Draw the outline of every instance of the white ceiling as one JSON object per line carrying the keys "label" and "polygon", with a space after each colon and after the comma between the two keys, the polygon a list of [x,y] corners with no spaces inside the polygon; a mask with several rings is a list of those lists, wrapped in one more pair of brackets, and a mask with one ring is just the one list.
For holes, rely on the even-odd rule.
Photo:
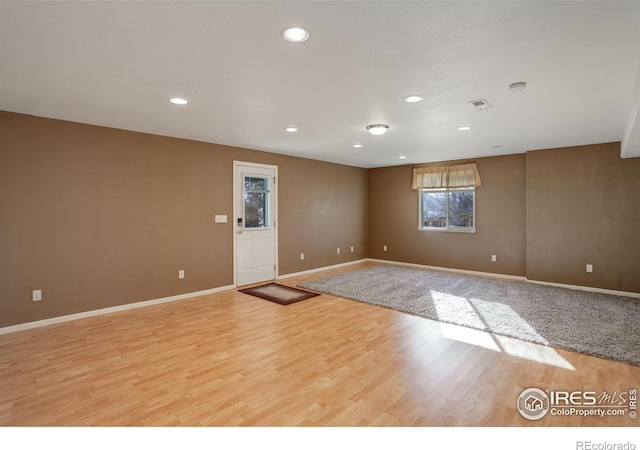
{"label": "white ceiling", "polygon": [[[640,63],[640,2],[513,2],[320,1],[148,2],[0,2],[0,109],[28,114],[281,153],[363,167],[373,167],[525,152],[529,150],[618,141],[627,133],[638,143],[640,102],[635,84]],[[282,28],[293,25],[305,27],[312,36],[304,44],[291,44],[281,37]],[[372,123],[387,123],[391,129],[382,137],[370,136],[364,127]],[[487,112],[479,112],[467,102],[484,98],[494,107]],[[410,93],[424,95],[426,101],[409,105],[401,100]],[[519,93],[508,92],[509,83],[527,81],[527,90]],[[167,101],[176,95],[189,99],[188,106],[174,106]],[[640,149],[623,149],[626,156],[640,156]],[[285,133],[286,126],[298,126],[299,133]],[[460,125],[472,125],[472,131],[457,131]]]}

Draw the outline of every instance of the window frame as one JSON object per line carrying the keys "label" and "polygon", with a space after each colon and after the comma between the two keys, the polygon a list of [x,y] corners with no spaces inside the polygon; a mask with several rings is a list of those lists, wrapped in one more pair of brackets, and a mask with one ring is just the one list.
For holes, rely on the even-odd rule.
{"label": "window frame", "polygon": [[[452,232],[459,233],[476,233],[476,189],[473,187],[449,188],[422,188],[418,189],[418,231],[424,231]],[[469,227],[449,226],[449,192],[466,191],[473,193],[473,226]],[[423,193],[426,193],[442,192],[446,193],[446,217],[445,219],[446,227],[427,227],[423,225]]]}
{"label": "window frame", "polygon": [[[242,216],[243,220],[242,227],[243,231],[268,230],[272,228],[271,207],[271,196],[272,178],[266,175],[259,175],[248,173],[243,173],[242,176],[243,201],[242,210]],[[247,226],[246,213],[246,194],[248,193],[260,194],[261,193],[265,195],[264,210],[265,225],[261,226]],[[246,189],[246,180],[249,178],[257,178],[265,180],[265,189]]]}

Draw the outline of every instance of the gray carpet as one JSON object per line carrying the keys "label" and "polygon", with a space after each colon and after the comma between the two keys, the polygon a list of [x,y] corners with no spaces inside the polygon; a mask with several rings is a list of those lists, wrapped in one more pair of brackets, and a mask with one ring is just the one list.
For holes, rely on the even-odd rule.
{"label": "gray carpet", "polygon": [[640,299],[588,292],[515,281],[503,280],[400,266],[382,265],[300,284],[304,288],[392,309],[435,320],[487,331],[545,345],[561,348],[640,366]]}

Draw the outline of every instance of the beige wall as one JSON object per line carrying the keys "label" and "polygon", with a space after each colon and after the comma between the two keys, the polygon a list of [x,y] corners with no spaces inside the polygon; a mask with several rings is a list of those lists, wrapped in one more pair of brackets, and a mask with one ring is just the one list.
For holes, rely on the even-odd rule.
{"label": "beige wall", "polygon": [[[529,279],[635,292],[640,292],[640,158],[620,159],[620,143],[613,143],[558,149],[527,152],[527,275]],[[586,264],[593,264],[593,273],[586,273]]]}
{"label": "beige wall", "polygon": [[[452,268],[524,276],[533,280],[635,292],[640,292],[640,159],[620,159],[620,143],[611,143],[567,148],[532,151],[525,154],[476,159],[483,184],[476,191],[476,234],[418,231],[418,194],[410,188],[413,165],[369,170],[369,257]],[[593,273],[586,273],[586,264],[593,264]],[[497,263],[490,262],[490,254],[497,254]],[[387,253],[382,250],[384,245],[388,246]]]}
{"label": "beige wall", "polygon": [[[402,166],[369,170],[369,256],[375,258],[460,269],[524,276],[526,271],[525,236],[525,154],[476,159],[483,184],[476,189],[476,233],[461,233],[418,230],[418,192],[411,189],[412,170],[414,166]],[[491,254],[497,255],[497,262],[491,262]],[[385,244],[388,252],[382,251]]]}
{"label": "beige wall", "polygon": [[[233,284],[232,201],[233,160],[279,165],[279,274],[286,274],[367,257],[367,170],[256,151],[8,113],[0,111],[0,327],[79,312],[214,288]],[[30,300],[32,289],[43,289],[43,301],[35,303]],[[228,214],[228,224],[214,224],[214,214]],[[186,279],[178,280],[177,271],[184,268]],[[305,252],[305,261],[298,259],[301,252]],[[355,253],[345,250],[353,244]]]}
{"label": "beige wall", "polygon": [[[476,159],[483,183],[476,191],[476,233],[418,232],[418,196],[411,188],[412,165],[368,170],[256,151],[8,113],[0,111],[0,327],[74,313],[225,286],[233,284],[232,169],[234,160],[279,165],[279,274],[288,274],[369,257],[437,266],[523,276],[537,280],[640,292],[640,159],[619,159],[620,143],[536,151],[525,154]],[[43,289],[43,302],[31,302],[32,289]],[[214,214],[227,214],[228,224],[214,224]],[[585,273],[585,264],[594,264],[594,273]],[[178,280],[177,270],[185,269],[186,279]],[[490,255],[497,254],[497,262],[490,262]]]}

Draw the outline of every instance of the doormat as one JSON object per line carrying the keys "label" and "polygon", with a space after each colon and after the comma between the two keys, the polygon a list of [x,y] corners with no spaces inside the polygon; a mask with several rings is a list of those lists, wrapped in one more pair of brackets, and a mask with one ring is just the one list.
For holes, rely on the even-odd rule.
{"label": "doormat", "polygon": [[287,305],[311,298],[321,295],[320,294],[275,283],[269,283],[267,284],[239,290],[241,292],[286,306]]}

